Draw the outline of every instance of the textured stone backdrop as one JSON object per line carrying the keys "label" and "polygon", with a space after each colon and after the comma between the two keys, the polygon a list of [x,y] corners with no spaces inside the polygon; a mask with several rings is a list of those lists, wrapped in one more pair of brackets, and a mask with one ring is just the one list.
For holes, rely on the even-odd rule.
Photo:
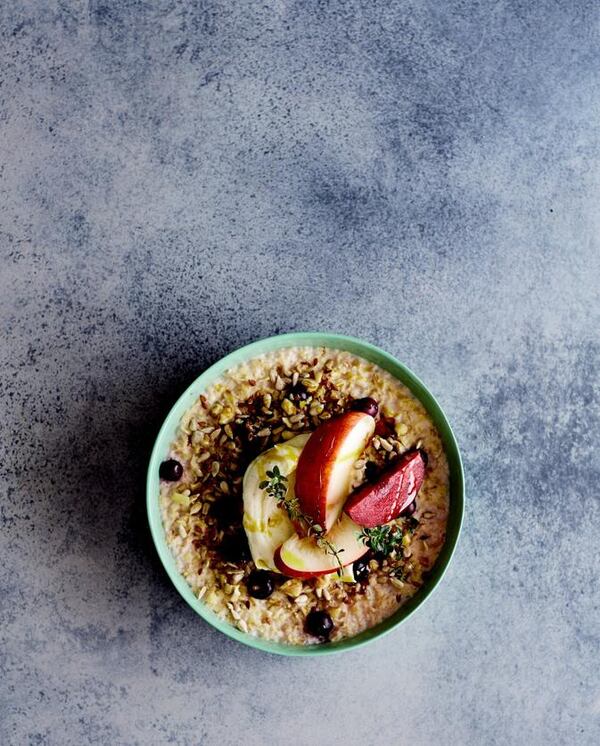
{"label": "textured stone backdrop", "polygon": [[[0,5],[0,474],[1,478],[0,741],[4,744],[412,744],[597,744],[600,740],[599,624],[600,336],[600,6],[593,0],[287,2],[148,0],[11,0]],[[181,389],[221,354],[267,334],[304,328],[347,332],[383,346],[411,366],[435,392],[456,429],[467,471],[468,509],[460,548],[442,586],[410,622],[373,646],[337,658],[298,661],[267,656],[224,639],[195,616],[171,587],[148,540],[143,503],[144,470],[156,428]]]}

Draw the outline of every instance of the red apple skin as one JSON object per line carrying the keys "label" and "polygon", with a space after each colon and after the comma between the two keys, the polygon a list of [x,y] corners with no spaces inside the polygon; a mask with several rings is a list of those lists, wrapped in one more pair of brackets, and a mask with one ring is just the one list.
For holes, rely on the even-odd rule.
{"label": "red apple skin", "polygon": [[363,527],[370,528],[384,524],[398,517],[403,510],[413,501],[422,485],[425,474],[425,460],[420,450],[412,450],[405,453],[385,471],[381,474],[377,482],[364,485],[352,494],[346,504],[344,510],[354,522]]}
{"label": "red apple skin", "polygon": [[363,412],[351,411],[324,422],[313,432],[302,451],[297,465],[295,491],[300,503],[301,510],[315,522],[328,531],[341,513],[341,505],[337,513],[327,510],[327,500],[332,472],[336,464],[336,457],[344,447],[344,442],[349,433],[366,418],[370,419],[371,431],[368,438],[371,438],[375,425],[375,419]]}

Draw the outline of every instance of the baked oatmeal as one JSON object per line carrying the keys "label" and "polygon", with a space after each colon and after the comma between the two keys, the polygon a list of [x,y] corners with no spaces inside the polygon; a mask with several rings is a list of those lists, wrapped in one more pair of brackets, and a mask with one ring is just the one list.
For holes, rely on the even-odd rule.
{"label": "baked oatmeal", "polygon": [[206,389],[182,419],[167,460],[161,464],[160,504],[166,538],[180,571],[197,597],[218,615],[248,634],[290,644],[311,644],[353,636],[389,617],[419,589],[435,562],[444,543],[448,513],[448,466],[441,439],[424,407],[405,386],[375,364],[345,351],[323,348],[295,347],[264,354],[231,369]]}

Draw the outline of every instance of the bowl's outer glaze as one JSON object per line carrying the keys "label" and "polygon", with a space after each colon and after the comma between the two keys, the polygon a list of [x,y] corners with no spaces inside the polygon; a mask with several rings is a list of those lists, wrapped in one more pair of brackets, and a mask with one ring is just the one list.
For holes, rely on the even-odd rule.
{"label": "bowl's outer glaze", "polygon": [[[464,473],[459,449],[451,428],[440,406],[421,381],[405,366],[388,353],[370,344],[348,336],[314,332],[279,335],[254,342],[237,350],[221,359],[204,372],[190,385],[173,406],[159,432],[151,455],[147,478],[147,509],[151,533],[160,558],[170,578],[181,595],[197,613],[214,627],[237,641],[266,652],[298,656],[330,654],[356,648],[384,635],[407,619],[428,597],[443,577],[455,549],[462,525],[464,510]],[[221,619],[196,597],[178,569],[166,541],[159,507],[159,465],[168,453],[181,418],[207,387],[227,370],[245,361],[276,349],[301,346],[326,347],[350,352],[375,363],[390,373],[409,388],[423,404],[440,432],[449,464],[450,484],[450,507],[445,544],[428,579],[415,595],[388,619],[354,637],[323,645],[299,646],[270,641],[247,634]]]}

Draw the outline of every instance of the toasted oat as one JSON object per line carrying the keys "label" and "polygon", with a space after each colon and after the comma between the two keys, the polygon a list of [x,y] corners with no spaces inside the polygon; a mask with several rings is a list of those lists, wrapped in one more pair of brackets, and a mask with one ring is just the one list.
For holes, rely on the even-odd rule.
{"label": "toasted oat", "polygon": [[281,406],[286,415],[291,416],[295,414],[297,410],[295,406],[289,399],[285,398],[282,402]]}
{"label": "toasted oat", "polygon": [[238,613],[232,603],[228,602],[226,605],[229,610],[230,613],[234,620],[239,621],[241,618],[240,614]]}
{"label": "toasted oat", "polygon": [[296,598],[302,593],[303,585],[302,580],[298,579],[292,579],[282,584],[281,589],[284,593],[292,598]]}

